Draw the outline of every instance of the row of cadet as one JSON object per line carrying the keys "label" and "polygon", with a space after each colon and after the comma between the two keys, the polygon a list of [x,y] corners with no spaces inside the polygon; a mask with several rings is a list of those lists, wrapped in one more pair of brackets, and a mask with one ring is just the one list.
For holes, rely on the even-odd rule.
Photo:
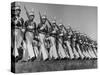
{"label": "row of cadet", "polygon": [[17,61],[21,60],[30,61],[34,61],[35,59],[42,60],[47,60],[56,59],[54,60],[63,59],[97,59],[97,42],[89,38],[87,35],[74,30],[69,26],[66,27],[62,24],[58,24],[57,25],[56,20],[50,21],[47,17],[46,15],[41,16],[41,13],[39,13],[40,19],[40,23],[38,24],[35,23],[37,22],[34,22],[35,15],[33,11],[32,12],[28,12],[26,8],[27,7],[24,7],[26,12],[26,14],[28,18],[28,20],[24,22],[23,18],[21,17],[20,16],[21,10],[19,5],[12,4],[11,9],[11,38],[11,49],[12,59],[17,62]]}

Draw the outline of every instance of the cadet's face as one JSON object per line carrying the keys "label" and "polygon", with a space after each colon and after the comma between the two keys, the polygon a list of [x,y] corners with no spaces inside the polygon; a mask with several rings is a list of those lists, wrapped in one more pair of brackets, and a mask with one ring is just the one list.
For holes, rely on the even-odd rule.
{"label": "cadet's face", "polygon": [[21,11],[18,9],[15,10],[15,15],[19,15]]}
{"label": "cadet's face", "polygon": [[60,27],[61,31],[63,28],[62,24]]}
{"label": "cadet's face", "polygon": [[43,17],[42,22],[45,23],[46,21],[45,17],[44,19]]}
{"label": "cadet's face", "polygon": [[53,25],[54,28],[56,24],[55,23],[51,24]]}
{"label": "cadet's face", "polygon": [[34,15],[30,15],[29,18],[29,20],[32,20],[30,21],[34,20]]}

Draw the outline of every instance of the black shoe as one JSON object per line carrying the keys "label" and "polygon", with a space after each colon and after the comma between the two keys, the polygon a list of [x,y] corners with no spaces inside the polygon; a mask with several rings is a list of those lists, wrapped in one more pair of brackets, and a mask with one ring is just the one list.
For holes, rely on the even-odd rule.
{"label": "black shoe", "polygon": [[57,60],[59,60],[59,58],[54,59]]}
{"label": "black shoe", "polygon": [[36,58],[37,57],[33,57],[29,60],[31,60],[32,63]]}
{"label": "black shoe", "polygon": [[80,60],[82,58],[80,57],[77,59]]}
{"label": "black shoe", "polygon": [[44,60],[47,61],[50,59],[48,58],[46,59]]}
{"label": "black shoe", "polygon": [[19,56],[16,56],[15,61],[17,63],[19,59]]}

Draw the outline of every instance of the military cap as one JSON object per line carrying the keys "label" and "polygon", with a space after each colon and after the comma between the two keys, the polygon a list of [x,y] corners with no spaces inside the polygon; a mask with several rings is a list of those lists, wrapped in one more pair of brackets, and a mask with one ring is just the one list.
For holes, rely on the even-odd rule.
{"label": "military cap", "polygon": [[56,21],[54,20],[53,19],[52,24],[56,24]]}
{"label": "military cap", "polygon": [[34,16],[34,12],[30,11],[32,12],[29,12],[30,17],[31,16]]}
{"label": "military cap", "polygon": [[62,22],[61,24],[60,22],[59,26],[63,26]]}
{"label": "military cap", "polygon": [[15,3],[17,2],[13,2],[12,4],[11,2],[11,10],[20,10],[21,11],[20,5],[18,4]]}
{"label": "military cap", "polygon": [[47,17],[48,16],[44,15],[43,14],[42,19],[46,19]]}

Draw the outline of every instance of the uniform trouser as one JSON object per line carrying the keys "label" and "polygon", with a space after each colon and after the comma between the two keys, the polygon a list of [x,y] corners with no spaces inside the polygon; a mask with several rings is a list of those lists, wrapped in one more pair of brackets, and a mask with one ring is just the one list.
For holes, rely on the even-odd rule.
{"label": "uniform trouser", "polygon": [[41,44],[40,47],[40,55],[43,59],[44,60],[48,59],[48,52],[45,47],[44,42],[45,38],[45,34],[41,33],[39,33],[39,39]]}
{"label": "uniform trouser", "polygon": [[96,58],[96,56],[92,48],[89,46],[88,48],[90,55],[91,53],[92,58]]}
{"label": "uniform trouser", "polygon": [[87,46],[83,46],[85,51],[88,58],[92,58],[92,57],[89,52],[88,49],[88,47]]}
{"label": "uniform trouser", "polygon": [[65,40],[64,42],[63,40],[63,47],[65,50],[67,58],[71,58],[70,57],[68,50],[68,47]]}
{"label": "uniform trouser", "polygon": [[[22,48],[21,44],[23,40],[23,36],[21,31],[19,29],[15,29],[14,34],[13,32],[14,41],[13,39],[14,45],[13,44],[14,48],[13,55],[16,56],[14,57],[19,56],[19,54],[18,50],[21,46]],[[21,50],[22,50],[22,49],[21,48]]]}
{"label": "uniform trouser", "polygon": [[92,47],[91,47],[96,57],[97,59],[97,52],[96,48]]}
{"label": "uniform trouser", "polygon": [[86,57],[84,58],[89,58],[89,55],[88,55],[86,50],[85,49],[83,45],[80,45],[80,50],[81,48],[83,55]]}
{"label": "uniform trouser", "polygon": [[74,41],[71,43],[71,45],[75,58],[78,59],[80,57],[78,51],[77,53],[76,44]]}
{"label": "uniform trouser", "polygon": [[56,35],[55,40],[56,46],[55,44],[58,56],[58,58],[60,58],[58,50],[59,50],[59,44],[58,37]]}
{"label": "uniform trouser", "polygon": [[77,49],[77,50],[79,54],[82,59],[86,56],[83,55],[81,48],[80,50],[80,45],[78,44],[76,45]]}
{"label": "uniform trouser", "polygon": [[63,40],[59,39],[59,43],[58,44],[59,48],[58,49],[58,53],[61,59],[62,58],[67,58],[66,51],[63,47],[62,45],[63,45],[62,41]]}
{"label": "uniform trouser", "polygon": [[27,60],[28,58],[28,54],[26,41],[24,39],[23,42],[23,60]]}
{"label": "uniform trouser", "polygon": [[50,47],[49,56],[50,54],[50,59],[54,58],[55,59],[59,58],[58,57],[57,51],[56,47],[55,38],[51,36],[51,37],[48,38],[51,40],[52,46]]}
{"label": "uniform trouser", "polygon": [[38,45],[38,40],[37,42],[34,38],[33,43],[33,47],[35,54],[36,58],[39,58],[39,54]]}
{"label": "uniform trouser", "polygon": [[73,59],[74,58],[74,54],[72,50],[71,45],[69,41],[65,41],[67,46],[68,52],[70,57],[68,58]]}
{"label": "uniform trouser", "polygon": [[75,47],[73,45],[73,49],[72,47],[76,60],[77,59],[80,57]]}
{"label": "uniform trouser", "polygon": [[28,52],[29,57],[30,59],[35,57],[35,53],[34,52],[32,42],[33,44],[33,33],[31,32],[26,32],[25,36],[26,38],[26,49]]}

